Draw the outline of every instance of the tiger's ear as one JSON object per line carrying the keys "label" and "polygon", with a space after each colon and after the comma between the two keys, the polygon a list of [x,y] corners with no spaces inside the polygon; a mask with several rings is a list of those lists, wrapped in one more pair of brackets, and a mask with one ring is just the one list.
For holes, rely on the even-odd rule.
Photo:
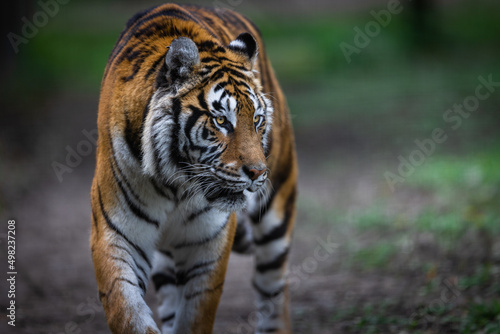
{"label": "tiger's ear", "polygon": [[228,45],[228,48],[238,53],[245,55],[248,59],[252,67],[254,66],[256,59],[258,48],[257,43],[254,37],[249,33],[245,32],[240,34],[239,36]]}
{"label": "tiger's ear", "polygon": [[191,39],[184,37],[180,37],[172,41],[166,56],[165,60],[168,70],[167,77],[171,82],[175,82],[178,79],[187,78],[193,71],[193,67],[200,63],[198,47],[196,45]]}

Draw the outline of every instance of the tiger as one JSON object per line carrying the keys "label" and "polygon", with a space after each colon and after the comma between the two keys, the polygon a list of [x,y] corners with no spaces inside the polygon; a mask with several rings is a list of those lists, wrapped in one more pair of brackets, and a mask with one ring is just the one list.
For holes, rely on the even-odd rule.
{"label": "tiger", "polygon": [[[170,4],[163,4],[138,13],[128,21],[110,54],[102,79],[97,118],[98,136],[95,171],[91,189],[91,223],[90,246],[99,295],[110,331],[114,333],[212,333],[231,251],[252,254],[255,258],[252,282],[256,297],[257,319],[254,326],[256,333],[291,333],[289,288],[287,278],[289,254],[296,211],[298,169],[294,136],[288,106],[266,53],[260,32],[254,23],[232,9]],[[158,321],[144,299],[149,280],[154,284],[158,305]]]}

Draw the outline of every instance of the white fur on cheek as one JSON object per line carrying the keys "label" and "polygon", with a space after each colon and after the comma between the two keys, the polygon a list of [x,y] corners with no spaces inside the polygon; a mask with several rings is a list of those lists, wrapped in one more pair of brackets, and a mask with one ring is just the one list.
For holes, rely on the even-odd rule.
{"label": "white fur on cheek", "polygon": [[[157,171],[156,169],[155,152],[155,146],[157,151],[165,160],[168,155],[168,150],[170,146],[169,134],[170,134],[174,126],[171,107],[172,103],[172,98],[163,91],[158,90],[154,93],[149,106],[150,109],[145,121],[144,130],[142,137],[142,146],[144,154],[143,161],[143,170],[147,175],[154,176],[159,172],[167,176],[169,167],[166,163],[162,166],[163,170]],[[155,143],[155,134],[157,139]]]}

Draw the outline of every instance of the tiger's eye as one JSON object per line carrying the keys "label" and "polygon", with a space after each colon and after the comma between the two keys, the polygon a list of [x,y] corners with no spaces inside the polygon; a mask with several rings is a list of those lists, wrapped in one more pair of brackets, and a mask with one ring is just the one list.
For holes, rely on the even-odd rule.
{"label": "tiger's eye", "polygon": [[225,117],[221,116],[219,116],[216,118],[216,122],[220,125],[224,124],[225,122]]}
{"label": "tiger's eye", "polygon": [[255,115],[254,118],[254,123],[258,123],[260,121],[261,117],[260,115]]}

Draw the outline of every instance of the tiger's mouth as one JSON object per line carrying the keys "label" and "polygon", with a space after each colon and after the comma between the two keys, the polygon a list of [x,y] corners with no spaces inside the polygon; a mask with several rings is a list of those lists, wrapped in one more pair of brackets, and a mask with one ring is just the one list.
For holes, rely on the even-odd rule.
{"label": "tiger's mouth", "polygon": [[239,190],[224,188],[221,187],[211,192],[205,198],[213,205],[224,211],[230,212],[242,209],[246,204],[247,200],[244,190]]}
{"label": "tiger's mouth", "polygon": [[244,191],[243,190],[239,191],[234,190],[225,188],[220,188],[213,191],[209,194],[207,195],[207,199],[210,201],[214,201],[218,199],[223,199],[227,200],[238,201],[242,199],[245,199]]}

